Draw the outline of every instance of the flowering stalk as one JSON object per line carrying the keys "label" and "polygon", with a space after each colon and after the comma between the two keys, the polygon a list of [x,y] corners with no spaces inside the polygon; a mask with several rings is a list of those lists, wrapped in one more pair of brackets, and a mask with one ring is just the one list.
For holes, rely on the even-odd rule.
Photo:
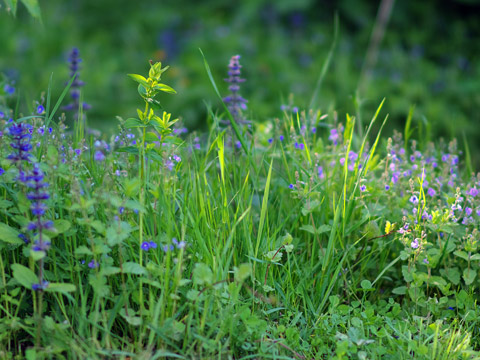
{"label": "flowering stalk", "polygon": [[[70,65],[70,78],[75,77],[70,88],[70,97],[72,98],[72,102],[62,108],[65,111],[75,111],[73,116],[75,123],[79,122],[76,120],[83,120],[83,114],[78,111],[88,110],[92,107],[86,103],[80,103],[80,88],[86,84],[80,79],[80,63],[83,61],[80,57],[80,53],[77,48],[73,48],[68,57],[68,61]],[[82,105],[80,108],[80,104]]]}
{"label": "flowering stalk", "polygon": [[244,125],[249,123],[249,121],[245,120],[241,112],[242,110],[246,110],[247,106],[246,107],[247,100],[242,97],[239,92],[240,88],[240,84],[246,80],[241,77],[241,66],[239,62],[240,55],[236,55],[231,57],[230,62],[228,66],[228,73],[229,77],[224,80],[230,84],[228,88],[231,94],[223,98],[224,102],[226,103],[229,110],[236,123]]}
{"label": "flowering stalk", "polygon": [[12,143],[10,145],[13,150],[11,154],[7,156],[9,160],[16,164],[19,170],[19,178],[21,181],[24,177],[24,174],[22,170],[22,161],[30,162],[31,158],[31,154],[29,153],[32,148],[31,143],[30,145],[31,135],[30,130],[27,124],[23,123],[13,123],[8,129],[9,134],[12,139]]}

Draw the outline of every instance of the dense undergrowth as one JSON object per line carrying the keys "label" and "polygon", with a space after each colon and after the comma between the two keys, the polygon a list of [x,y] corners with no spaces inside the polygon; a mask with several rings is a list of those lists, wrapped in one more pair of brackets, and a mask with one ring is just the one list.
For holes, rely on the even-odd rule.
{"label": "dense undergrowth", "polygon": [[[480,175],[473,174],[468,153],[459,150],[455,141],[430,143],[414,139],[409,120],[405,132],[384,140],[380,134],[388,118],[381,119],[382,101],[362,137],[357,135],[354,116],[340,117],[336,112],[285,107],[282,117],[258,127],[243,116],[244,100],[240,95],[240,67],[236,56],[229,65],[230,96],[224,99],[230,112],[219,113],[209,108],[210,132],[185,134],[178,122],[160,107],[158,93],[176,91],[159,81],[166,68],[152,63],[148,76],[132,74],[142,100],[136,118],[119,119],[119,133],[109,138],[88,128],[79,101],[73,128],[65,126],[66,115],[55,116],[61,101],[54,104],[48,91],[30,116],[24,116],[11,109],[12,99],[6,86],[1,101],[0,142],[0,358],[88,359],[228,358],[323,359],[333,358],[386,359],[478,359],[480,347],[479,313],[477,301],[479,263]],[[69,85],[77,92],[81,84],[72,79]],[[377,135],[370,132],[376,123],[381,125]]]}

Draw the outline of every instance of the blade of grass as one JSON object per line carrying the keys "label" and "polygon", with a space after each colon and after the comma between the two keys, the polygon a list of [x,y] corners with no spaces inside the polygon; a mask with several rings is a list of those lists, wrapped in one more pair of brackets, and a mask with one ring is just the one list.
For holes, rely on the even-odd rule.
{"label": "blade of grass", "polygon": [[328,53],[327,57],[324,62],[320,73],[309,105],[309,109],[313,109],[319,91],[324,78],[329,67],[336,47],[337,43],[339,28],[339,18],[337,12],[334,19],[334,35],[332,43]]}

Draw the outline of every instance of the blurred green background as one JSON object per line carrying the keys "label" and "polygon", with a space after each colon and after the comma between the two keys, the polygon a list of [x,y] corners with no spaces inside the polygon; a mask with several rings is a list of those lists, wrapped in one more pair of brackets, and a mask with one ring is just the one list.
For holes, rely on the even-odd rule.
{"label": "blurred green background", "polygon": [[[206,102],[220,108],[205,71],[199,48],[204,52],[222,93],[226,95],[227,88],[223,81],[230,56],[240,53],[244,76],[247,80],[240,93],[249,100],[247,117],[261,122],[281,115],[280,106],[289,102],[289,94],[294,93],[293,104],[304,110],[309,104],[316,81],[333,39],[334,17],[338,12],[340,33],[332,62],[320,90],[318,104],[323,112],[336,108],[342,120],[346,112],[355,114],[354,98],[380,1],[356,0],[319,1],[307,0],[246,0],[239,2],[212,0],[197,1],[51,0],[39,2],[42,13],[42,26],[19,4],[16,19],[0,8],[0,71],[13,80],[30,103],[40,98],[41,92],[46,90],[52,72],[54,96],[58,98],[68,78],[67,56],[72,47],[78,47],[83,60],[81,77],[86,83],[83,89],[84,100],[93,106],[88,112],[89,122],[98,128],[115,129],[117,115],[127,118],[135,115],[135,107],[140,104],[135,84],[127,77],[127,73],[147,73],[149,58],[171,67],[162,80],[179,91],[177,95],[164,95],[163,103],[167,110],[180,117],[189,129],[206,129]],[[390,115],[389,133],[395,128],[402,130],[411,105],[415,105],[414,123],[430,126],[432,138],[440,136],[461,138],[466,133],[476,163],[480,157],[476,155],[480,148],[480,1],[471,0],[419,1],[395,1],[383,40],[378,49],[378,59],[362,94],[362,113],[370,118],[383,97],[388,98],[384,108]]]}

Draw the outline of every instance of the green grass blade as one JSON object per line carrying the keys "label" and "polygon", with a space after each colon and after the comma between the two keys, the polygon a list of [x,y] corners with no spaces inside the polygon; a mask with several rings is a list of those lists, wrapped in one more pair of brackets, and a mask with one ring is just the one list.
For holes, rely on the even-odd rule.
{"label": "green grass blade", "polygon": [[316,100],[322,83],[325,76],[332,60],[335,49],[337,44],[339,28],[339,19],[338,14],[335,14],[334,23],[334,35],[332,43],[329,51],[327,57],[324,62],[313,93],[309,105],[309,109],[313,109]]}

